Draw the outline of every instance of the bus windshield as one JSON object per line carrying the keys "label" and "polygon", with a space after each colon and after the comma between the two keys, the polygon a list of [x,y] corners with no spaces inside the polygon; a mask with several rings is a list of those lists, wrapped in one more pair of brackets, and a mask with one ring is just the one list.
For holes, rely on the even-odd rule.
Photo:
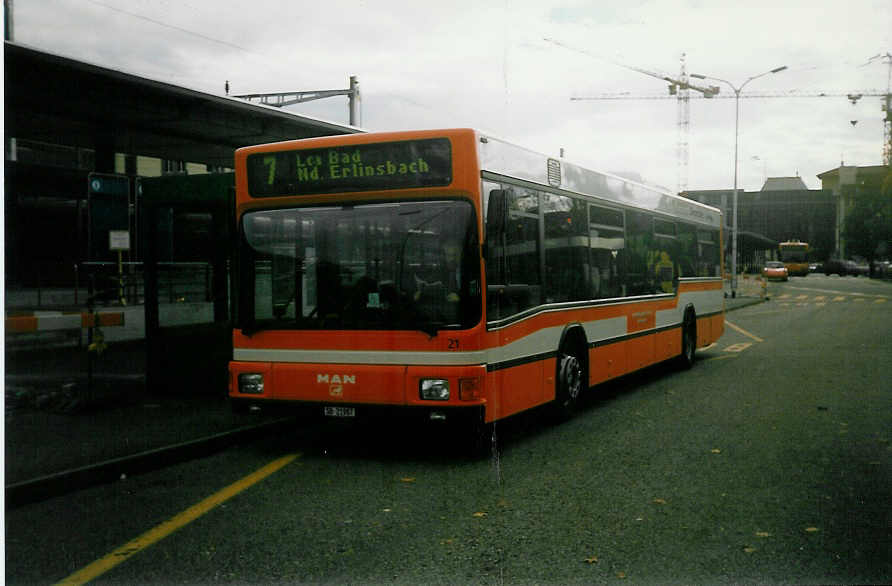
{"label": "bus windshield", "polygon": [[442,200],[295,208],[252,211],[244,214],[241,229],[239,326],[246,333],[269,329],[421,330],[432,336],[439,330],[472,328],[481,319],[482,308],[477,230],[471,203],[459,200]]}
{"label": "bus windshield", "polygon": [[807,262],[807,251],[808,253],[807,245],[786,245],[782,244],[780,247],[780,257],[783,262]]}

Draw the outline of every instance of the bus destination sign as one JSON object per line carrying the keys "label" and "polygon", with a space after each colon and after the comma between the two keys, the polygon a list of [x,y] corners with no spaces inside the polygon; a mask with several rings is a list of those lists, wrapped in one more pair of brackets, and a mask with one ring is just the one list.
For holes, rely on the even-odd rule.
{"label": "bus destination sign", "polygon": [[340,146],[317,149],[282,151],[250,155],[247,160],[249,191],[253,197],[268,197],[440,186],[448,185],[452,180],[451,142],[445,138],[393,142]]}

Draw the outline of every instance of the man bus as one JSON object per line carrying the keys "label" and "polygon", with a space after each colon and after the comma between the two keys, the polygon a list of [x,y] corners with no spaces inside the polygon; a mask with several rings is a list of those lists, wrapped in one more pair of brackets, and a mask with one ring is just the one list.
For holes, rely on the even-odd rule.
{"label": "man bus", "polygon": [[236,151],[237,305],[229,395],[235,408],[281,402],[303,406],[323,416],[353,418],[391,411],[432,420],[468,419],[486,424],[546,403],[561,417],[571,414],[581,393],[591,386],[665,360],[691,366],[697,348],[713,343],[724,331],[720,211],[670,193],[542,155],[470,129],[357,134],[300,140],[243,148]]}

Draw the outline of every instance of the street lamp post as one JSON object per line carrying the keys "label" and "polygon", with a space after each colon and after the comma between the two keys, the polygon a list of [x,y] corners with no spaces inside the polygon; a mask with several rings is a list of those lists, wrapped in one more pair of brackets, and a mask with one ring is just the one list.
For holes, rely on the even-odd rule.
{"label": "street lamp post", "polygon": [[727,84],[735,92],[735,126],[734,159],[734,182],[732,204],[732,227],[731,292],[732,298],[736,297],[737,283],[738,231],[738,165],[739,113],[739,105],[740,93],[747,84],[760,77],[785,70],[788,66],[782,66],[755,76],[750,77],[737,87],[727,80],[715,77],[692,73],[688,76],[699,79],[709,79]]}

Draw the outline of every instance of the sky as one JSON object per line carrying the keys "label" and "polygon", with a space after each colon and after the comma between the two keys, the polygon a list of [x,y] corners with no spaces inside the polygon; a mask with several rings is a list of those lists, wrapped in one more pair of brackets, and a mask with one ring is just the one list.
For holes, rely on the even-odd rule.
{"label": "sky", "polygon": [[[358,77],[362,99],[360,127],[372,131],[432,128],[473,127],[549,155],[563,153],[566,159],[597,170],[625,174],[668,189],[731,189],[734,179],[735,105],[740,106],[737,139],[740,189],[759,190],[767,177],[800,176],[809,189],[821,188],[817,174],[843,165],[882,165],[883,115],[880,96],[866,96],[852,105],[845,93],[888,91],[892,41],[892,3],[887,0],[750,0],[744,3],[709,0],[454,0],[450,2],[374,0],[255,0],[246,3],[227,0],[14,0],[14,41],[33,48],[221,96],[228,79],[232,94],[347,89],[351,74]],[[692,91],[686,133],[679,114],[680,100],[668,94],[668,83],[641,70],[678,79],[684,62],[685,71],[728,81],[691,79],[698,85],[719,85],[721,99],[705,100]],[[349,116],[346,96],[289,106],[288,111],[346,124]],[[751,97],[735,100],[732,86],[743,89],[741,95],[843,94],[832,98]],[[619,93],[631,97],[617,100],[571,100]],[[783,65],[787,70],[748,80]],[[687,143],[688,157],[679,157],[679,145]]]}

